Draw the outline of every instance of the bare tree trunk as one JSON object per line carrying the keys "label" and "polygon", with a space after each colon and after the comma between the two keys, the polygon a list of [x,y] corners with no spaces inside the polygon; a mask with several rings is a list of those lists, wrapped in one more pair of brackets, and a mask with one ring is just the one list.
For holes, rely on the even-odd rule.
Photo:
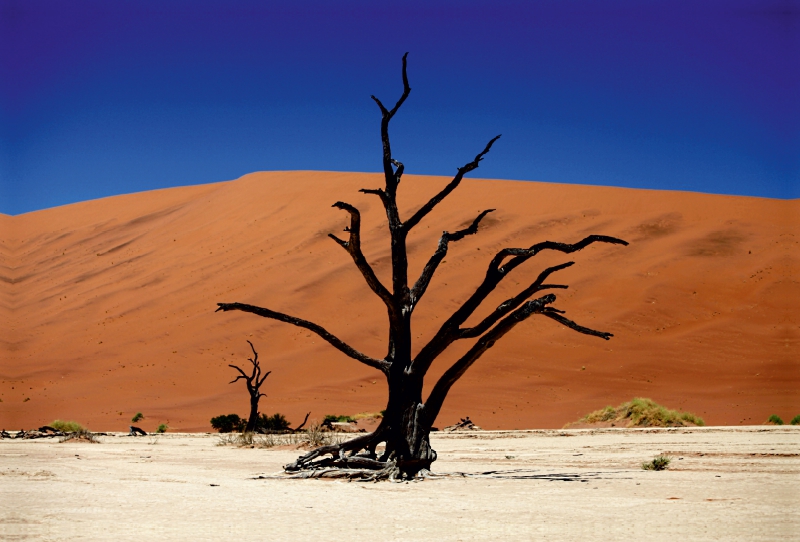
{"label": "bare tree trunk", "polygon": [[422,400],[422,379],[400,376],[396,384],[389,387],[389,398],[385,414],[386,432],[386,446],[381,461],[394,461],[398,470],[406,477],[412,477],[421,470],[428,469],[436,458],[436,452],[431,448],[429,436],[433,420],[429,419],[426,408]]}
{"label": "bare tree trunk", "polygon": [[257,353],[252,343],[248,340],[254,357],[248,359],[253,366],[251,375],[247,375],[242,369],[237,366],[231,364],[229,366],[237,370],[240,374],[238,377],[229,383],[233,383],[241,379],[245,380],[250,400],[250,411],[245,429],[245,432],[254,432],[257,427],[259,413],[258,406],[260,398],[266,395],[259,391],[261,386],[272,371],[265,372],[262,377],[260,364]]}
{"label": "bare tree trunk", "polygon": [[[544,250],[572,253],[596,242],[627,245],[622,239],[599,235],[591,235],[574,244],[545,241],[526,248],[507,248],[498,252],[489,264],[484,279],[475,291],[423,347],[416,357],[412,357],[411,318],[439,266],[444,260],[450,243],[477,233],[480,222],[492,209],[481,211],[469,227],[453,232],[443,231],[436,250],[412,286],[409,281],[406,241],[408,233],[460,184],[465,174],[475,170],[500,136],[494,137],[472,161],[459,168],[453,179],[406,220],[402,220],[397,206],[396,195],[405,167],[392,156],[388,127],[390,121],[410,93],[405,54],[402,62],[403,93],[391,111],[373,96],[381,112],[381,132],[385,184],[383,188],[359,190],[363,193],[378,196],[386,212],[391,242],[392,287],[383,285],[362,253],[360,234],[361,219],[359,210],[346,202],[335,202],[333,207],[346,211],[350,217],[347,240],[329,234],[351,257],[370,288],[385,304],[389,326],[388,350],[383,358],[372,357],[357,350],[315,323],[269,309],[241,303],[218,303],[218,311],[238,310],[281,321],[310,330],[346,355],[382,372],[388,380],[389,395],[385,416],[376,430],[339,445],[323,446],[304,455],[284,469],[301,477],[331,476],[406,479],[425,474],[437,457],[430,443],[431,428],[451,387],[479,358],[516,325],[535,314],[545,316],[576,331],[608,340],[613,335],[581,326],[563,316],[563,312],[551,306],[557,297],[551,293],[531,300],[541,290],[566,289],[566,285],[545,283],[552,274],[574,264],[568,262],[545,269],[527,288],[502,303],[478,324],[468,328],[464,324],[503,279],[516,268]],[[448,369],[436,383],[426,400],[422,396],[424,377],[434,360],[454,342],[466,339],[477,339],[471,348]],[[385,446],[379,457],[376,451],[382,442]]]}
{"label": "bare tree trunk", "polygon": [[258,410],[258,405],[260,397],[259,395],[255,395],[255,396],[251,394],[250,399],[250,411],[247,424],[246,425],[245,432],[254,432],[257,426],[259,413]]}

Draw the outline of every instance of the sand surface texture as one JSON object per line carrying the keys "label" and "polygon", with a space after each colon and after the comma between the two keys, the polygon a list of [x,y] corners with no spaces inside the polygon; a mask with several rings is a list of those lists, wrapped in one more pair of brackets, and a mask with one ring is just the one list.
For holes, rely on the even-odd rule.
{"label": "sand surface texture", "polygon": [[[236,181],[119,196],[0,219],[0,425],[10,430],[35,427],[57,419],[75,419],[98,431],[125,430],[133,413],[143,411],[146,431],[167,422],[173,430],[206,431],[212,416],[233,412],[246,415],[248,406],[244,383],[227,384],[236,375],[228,363],[245,364],[251,339],[271,374],[264,388],[263,413],[282,412],[295,424],[309,411],[320,420],[325,414],[348,414],[385,409],[386,387],[382,374],[344,356],[310,332],[243,313],[214,313],[218,301],[252,303],[313,320],[366,354],[382,358],[386,348],[386,314],[345,252],[326,235],[343,231],[349,217],[330,205],[342,199],[362,210],[364,252],[385,284],[390,280],[386,218],[377,198],[357,191],[381,186],[380,175],[312,172],[274,172],[248,175]],[[616,334],[610,342],[579,334],[545,318],[530,318],[499,342],[453,388],[437,423],[441,428],[467,415],[484,429],[557,428],[594,409],[642,396],[704,416],[708,424],[760,424],[772,413],[787,420],[800,413],[798,241],[800,202],[684,193],[508,181],[467,180],[409,235],[410,276],[416,278],[444,230],[463,228],[484,208],[498,209],[482,222],[478,233],[454,244],[414,314],[415,352],[478,285],[493,254],[505,247],[526,247],[544,240],[575,242],[589,234],[608,234],[631,241],[628,247],[595,244],[576,254],[543,253],[515,270],[468,323],[475,322],[530,283],[546,267],[573,260],[577,264],[554,275],[552,282],[570,284],[554,305],[580,324]],[[400,211],[405,218],[447,183],[445,178],[406,175],[400,187]],[[469,344],[457,344],[433,366],[426,389]]]}
{"label": "sand surface texture", "polygon": [[[755,427],[658,430],[584,430],[435,434],[431,442],[440,454],[434,470],[445,477],[401,484],[310,480],[268,479],[299,454],[295,451],[222,447],[216,435],[168,434],[159,438],[115,436],[101,437],[101,444],[59,443],[54,440],[0,441],[0,538],[18,540],[129,540],[156,539],[211,540],[529,540],[749,540],[797,540],[800,534],[798,479],[800,475],[800,428]],[[663,452],[673,456],[668,471],[642,471],[640,464]]]}

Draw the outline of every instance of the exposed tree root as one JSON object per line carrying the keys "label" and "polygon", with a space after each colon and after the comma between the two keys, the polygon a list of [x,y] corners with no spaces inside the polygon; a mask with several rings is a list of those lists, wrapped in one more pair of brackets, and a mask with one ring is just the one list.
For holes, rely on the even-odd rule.
{"label": "exposed tree root", "polygon": [[388,445],[379,458],[376,452],[377,444],[386,441],[386,430],[382,425],[376,431],[340,444],[319,447],[298,458],[295,462],[284,466],[284,472],[291,478],[341,478],[364,481],[402,481],[428,478],[432,476],[429,467],[437,455],[432,451],[432,459],[398,459],[393,450]]}

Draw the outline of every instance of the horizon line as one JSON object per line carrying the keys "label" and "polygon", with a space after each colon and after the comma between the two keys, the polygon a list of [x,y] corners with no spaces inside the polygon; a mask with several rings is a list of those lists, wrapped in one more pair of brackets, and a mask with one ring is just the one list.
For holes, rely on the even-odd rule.
{"label": "horizon line", "polygon": [[[195,187],[234,182],[251,175],[262,173],[329,173],[363,175],[383,175],[382,171],[319,170],[313,169],[300,169],[284,170],[278,169],[276,170],[258,170],[246,173],[236,178],[190,184],[181,184],[130,192],[124,192],[66,203],[59,205],[30,210],[15,214],[11,214],[0,211],[0,216],[15,217],[85,203],[106,199],[160,191]],[[492,178],[476,177],[465,177],[464,180],[483,181],[531,182],[536,183],[595,188],[609,188],[625,190],[648,191],[694,194],[712,196],[737,197],[790,202],[800,200],[800,198],[781,198],[733,193],[706,192],[700,191],[663,188],[651,188],[558,181],[546,181],[530,179],[521,179],[496,177]],[[440,177],[444,179],[451,179],[451,176],[436,174],[414,173],[405,173],[404,177]]]}

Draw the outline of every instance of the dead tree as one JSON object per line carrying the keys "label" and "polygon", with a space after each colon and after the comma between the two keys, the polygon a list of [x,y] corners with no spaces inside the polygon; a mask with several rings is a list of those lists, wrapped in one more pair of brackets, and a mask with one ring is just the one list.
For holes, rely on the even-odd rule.
{"label": "dead tree", "polygon": [[[364,188],[360,192],[378,197],[385,209],[390,233],[392,276],[389,287],[379,280],[361,249],[361,215],[353,205],[339,201],[332,206],[350,214],[346,240],[329,234],[351,257],[372,291],[385,305],[389,323],[388,346],[385,356],[378,358],[362,353],[313,322],[266,308],[240,303],[219,303],[218,311],[237,310],[284,322],[312,331],[344,354],[383,373],[388,381],[389,395],[384,417],[375,431],[341,444],[319,447],[284,468],[300,476],[337,476],[404,479],[426,474],[437,455],[428,441],[431,428],[451,387],[481,356],[516,325],[533,315],[541,315],[581,333],[609,339],[612,334],[583,327],[563,316],[563,312],[553,307],[556,297],[552,292],[535,298],[543,290],[564,289],[566,285],[546,282],[552,274],[574,264],[569,262],[544,269],[530,285],[504,302],[476,325],[463,325],[501,281],[515,269],[542,251],[576,252],[595,242],[628,245],[625,241],[610,236],[591,235],[573,244],[546,241],[524,248],[504,248],[492,258],[481,284],[444,323],[416,356],[412,356],[412,315],[425,293],[450,244],[477,232],[481,220],[494,209],[483,210],[466,229],[442,233],[436,249],[415,281],[409,282],[406,238],[409,233],[444,199],[459,186],[465,174],[475,170],[500,136],[494,137],[474,159],[458,169],[456,175],[437,194],[404,220],[398,211],[396,196],[405,166],[392,155],[389,136],[389,123],[410,94],[405,54],[402,61],[403,93],[392,109],[387,109],[381,101],[372,96],[382,115],[380,128],[383,150],[384,188]],[[476,338],[472,347],[441,376],[426,399],[422,396],[424,379],[434,360],[454,342]],[[375,451],[379,444],[386,444],[380,455]]]}
{"label": "dead tree", "polygon": [[245,432],[253,432],[256,430],[258,421],[258,405],[260,398],[267,396],[259,391],[261,386],[272,371],[267,372],[262,375],[257,353],[252,343],[247,339],[253,353],[253,357],[248,359],[253,366],[250,376],[237,366],[230,364],[229,367],[236,369],[240,374],[237,378],[230,382],[230,385],[241,379],[245,380],[248,392],[250,396],[250,412],[247,424],[245,428]]}

